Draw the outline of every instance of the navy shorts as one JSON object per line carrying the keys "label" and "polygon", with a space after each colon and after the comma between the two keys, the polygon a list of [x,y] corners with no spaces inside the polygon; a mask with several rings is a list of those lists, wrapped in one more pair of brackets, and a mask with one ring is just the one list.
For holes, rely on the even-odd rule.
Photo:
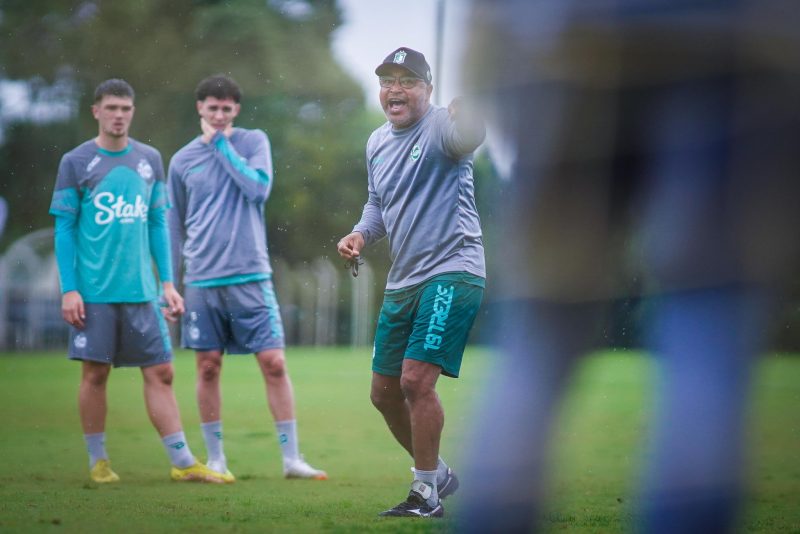
{"label": "navy shorts", "polygon": [[280,312],[271,280],[213,287],[186,286],[184,292],[185,305],[186,311],[183,318],[182,339],[182,346],[198,351],[214,351],[218,350],[232,354],[246,354],[255,353],[265,350],[285,347],[284,333]]}
{"label": "navy shorts", "polygon": [[110,364],[116,367],[142,367],[172,362],[172,350],[169,331],[156,300],[145,303],[85,303],[86,316],[84,329],[70,327],[68,355],[69,359],[88,361]]}

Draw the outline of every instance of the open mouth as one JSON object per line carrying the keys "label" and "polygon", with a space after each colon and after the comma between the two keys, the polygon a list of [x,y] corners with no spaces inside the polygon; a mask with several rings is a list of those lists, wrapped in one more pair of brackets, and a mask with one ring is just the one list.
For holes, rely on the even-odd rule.
{"label": "open mouth", "polygon": [[390,112],[398,112],[406,106],[406,102],[400,99],[395,98],[391,98],[387,100],[387,107]]}

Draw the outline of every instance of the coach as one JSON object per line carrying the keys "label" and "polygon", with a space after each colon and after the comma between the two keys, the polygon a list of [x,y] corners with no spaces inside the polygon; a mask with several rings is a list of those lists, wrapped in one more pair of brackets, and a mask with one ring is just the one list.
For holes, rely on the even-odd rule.
{"label": "coach", "polygon": [[438,454],[445,413],[434,388],[440,374],[457,378],[467,338],[482,300],[485,277],[484,250],[473,185],[472,153],[482,142],[486,133],[482,120],[457,97],[446,109],[431,105],[432,79],[429,65],[422,53],[403,47],[390,53],[376,69],[380,86],[380,103],[388,121],[372,133],[367,143],[368,198],[358,225],[336,245],[341,257],[357,263],[364,248],[388,235],[392,263],[375,336],[371,398],[394,436],[415,460],[414,479],[407,499],[380,515],[440,517],[444,514],[440,499],[454,493],[459,481]]}

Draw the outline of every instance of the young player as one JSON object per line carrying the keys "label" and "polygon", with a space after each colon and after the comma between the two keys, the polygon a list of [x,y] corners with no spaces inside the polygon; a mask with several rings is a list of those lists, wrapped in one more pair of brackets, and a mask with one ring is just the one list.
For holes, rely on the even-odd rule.
{"label": "young player", "polygon": [[79,410],[89,454],[90,477],[98,483],[116,482],[120,477],[112,470],[105,446],[106,386],[111,367],[130,366],[141,368],[147,412],[161,438],[172,464],[171,479],[181,481],[195,480],[221,483],[223,478],[193,458],[182,430],[178,407],[172,388],[173,369],[170,339],[157,302],[157,290],[151,262],[155,261],[163,289],[163,295],[172,315],[183,313],[183,300],[173,286],[165,215],[167,202],[161,156],[156,149],[128,137],[128,132],[134,113],[134,91],[126,81],[111,78],[97,86],[92,112],[99,126],[99,135],[67,153],[60,164],[50,210],[55,219],[55,248],[62,288],[62,316],[70,324],[69,359],[82,360],[82,375],[79,393]]}
{"label": "young player", "polygon": [[429,66],[423,54],[405,47],[393,51],[376,69],[380,88],[379,98],[388,122],[373,132],[367,143],[368,197],[360,222],[336,246],[341,257],[356,262],[363,248],[388,235],[392,261],[375,337],[371,399],[397,440],[414,459],[414,480],[406,500],[380,515],[438,517],[444,515],[440,499],[452,494],[458,486],[458,480],[438,454],[445,413],[434,388],[440,374],[458,377],[465,344],[482,299],[485,275],[483,244],[472,179],[472,152],[482,143],[485,133],[483,122],[457,98],[445,109],[431,105],[432,80]]}
{"label": "young player", "polygon": [[232,78],[219,75],[202,80],[195,91],[201,134],[176,153],[170,162],[168,185],[173,206],[169,218],[175,264],[185,266],[184,276],[186,307],[182,331],[182,345],[197,352],[197,398],[208,455],[208,466],[225,474],[227,481],[235,479],[228,469],[223,447],[220,380],[223,351],[233,354],[254,353],[266,383],[269,408],[274,419],[283,458],[283,471],[286,478],[327,479],[327,473],[309,466],[299,452],[292,385],[285,364],[283,327],[271,279],[271,269],[267,252],[264,207],[272,187],[273,173],[269,140],[264,131],[235,128],[233,123],[240,110],[241,89]]}

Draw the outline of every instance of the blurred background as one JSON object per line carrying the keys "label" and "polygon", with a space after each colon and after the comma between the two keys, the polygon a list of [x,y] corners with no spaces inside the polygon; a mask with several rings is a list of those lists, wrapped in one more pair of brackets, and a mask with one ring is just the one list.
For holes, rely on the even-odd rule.
{"label": "blurred background", "polygon": [[[399,6],[386,0],[176,0],[166,3],[155,0],[108,1],[6,0],[0,3],[0,192],[0,350],[64,348],[67,330],[60,317],[60,293],[52,245],[52,218],[47,215],[59,160],[64,153],[97,134],[97,126],[90,113],[93,89],[102,80],[118,76],[130,82],[138,94],[131,136],[160,150],[166,167],[171,156],[199,132],[192,90],[200,79],[218,71],[232,76],[242,85],[245,98],[237,126],[264,129],[271,138],[276,182],[266,208],[269,245],[275,271],[274,279],[290,345],[370,345],[388,268],[388,252],[385,242],[369,250],[360,276],[353,280],[335,253],[335,242],[357,222],[366,199],[365,142],[371,131],[385,121],[377,102],[378,87],[372,70],[390,50],[402,45],[424,51],[434,70],[434,102],[443,106],[464,89],[458,85],[468,3],[458,0],[412,0]],[[477,198],[483,224],[489,273],[485,304],[476,325],[472,341],[480,343],[492,308],[492,273],[513,236],[498,236],[491,206],[505,185],[496,169],[502,168],[502,148],[491,139],[476,155],[475,176]],[[610,347],[638,347],[640,323],[648,307],[634,295],[620,300],[605,333]],[[775,325],[774,350],[800,351],[800,276],[783,297],[781,320]]]}

